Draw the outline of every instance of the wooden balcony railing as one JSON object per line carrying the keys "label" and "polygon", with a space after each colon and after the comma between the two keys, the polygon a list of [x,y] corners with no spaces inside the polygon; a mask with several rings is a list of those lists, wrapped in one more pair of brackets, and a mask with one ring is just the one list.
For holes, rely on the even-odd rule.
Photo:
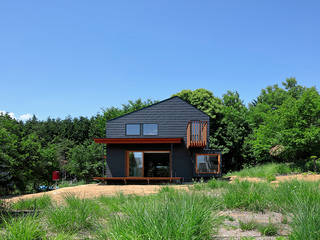
{"label": "wooden balcony railing", "polygon": [[190,121],[187,126],[187,148],[192,147],[205,147],[207,144],[207,125],[208,125],[207,121]]}

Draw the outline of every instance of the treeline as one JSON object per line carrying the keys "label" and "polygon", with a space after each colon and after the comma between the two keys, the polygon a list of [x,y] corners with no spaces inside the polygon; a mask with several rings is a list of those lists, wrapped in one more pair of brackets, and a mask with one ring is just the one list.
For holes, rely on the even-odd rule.
{"label": "treeline", "polygon": [[[320,157],[320,96],[315,87],[308,88],[298,85],[294,77],[283,82],[283,86],[274,85],[262,90],[259,96],[247,106],[243,103],[238,93],[229,91],[220,98],[214,96],[212,92],[205,89],[185,90],[175,94],[208,114],[211,118],[210,148],[222,150],[223,154],[224,171],[237,170],[246,165],[253,165],[268,162],[290,162],[307,169],[311,165],[310,160]],[[0,186],[2,192],[15,191],[26,192],[35,191],[41,185],[51,185],[51,174],[53,170],[60,170],[64,178],[90,181],[93,176],[100,176],[102,172],[102,146],[92,142],[94,137],[105,137],[106,120],[140,109],[155,102],[150,100],[145,101],[139,100],[131,101],[120,108],[113,107],[105,109],[91,118],[82,117],[78,118],[54,119],[49,118],[45,121],[40,121],[35,117],[29,121],[23,122],[13,119],[8,115],[0,115]]]}

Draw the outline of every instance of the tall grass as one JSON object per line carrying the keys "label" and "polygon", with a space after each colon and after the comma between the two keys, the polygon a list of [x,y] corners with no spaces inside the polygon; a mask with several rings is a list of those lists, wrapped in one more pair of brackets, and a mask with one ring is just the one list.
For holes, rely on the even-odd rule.
{"label": "tall grass", "polygon": [[237,181],[233,183],[226,186],[226,190],[222,194],[222,200],[226,208],[231,209],[235,209],[233,208],[239,209],[255,211],[262,211],[269,208],[269,204],[268,200],[270,195],[273,191],[272,187],[267,183],[255,183],[247,181]]}
{"label": "tall grass", "polygon": [[265,178],[269,178],[273,176],[285,174],[289,174],[293,172],[300,172],[302,171],[298,168],[294,167],[294,166],[283,163],[267,163],[269,164],[260,165],[253,167],[245,168],[237,172],[228,173],[227,176],[236,175],[234,176],[245,177],[252,177]]}
{"label": "tall grass", "polygon": [[[227,185],[221,196],[221,200],[224,204],[225,208],[230,209],[234,208],[255,211],[271,210],[288,214],[292,216],[292,219],[289,223],[293,229],[289,239],[300,240],[308,239],[313,240],[320,240],[320,182],[310,182],[293,180],[291,181],[278,183],[278,186],[273,186],[266,182],[261,182],[257,183],[245,181],[237,181],[234,183]],[[272,225],[267,225],[260,229],[263,234],[268,235],[275,234],[276,228]]]}
{"label": "tall grass", "polygon": [[110,226],[99,234],[99,239],[112,239],[116,240],[125,239],[200,239],[209,239],[212,233],[215,218],[211,211],[217,208],[210,198],[204,195],[181,192],[164,191],[154,196],[144,197],[144,201],[128,201],[124,203],[121,212],[112,215],[109,222]]}
{"label": "tall grass", "polygon": [[40,223],[40,220],[38,219],[34,216],[27,216],[25,217],[15,218],[11,218],[4,220],[4,227],[5,231],[2,239],[7,240],[41,240],[46,238],[46,233]]}
{"label": "tall grass", "polygon": [[52,202],[51,198],[47,195],[42,195],[41,197],[29,199],[22,199],[12,204],[11,207],[14,210],[24,210],[45,209],[52,206]]}
{"label": "tall grass", "polygon": [[282,185],[279,190],[282,189],[282,197],[279,201],[283,202],[287,205],[284,206],[288,211],[292,213],[292,220],[290,224],[292,227],[292,232],[289,239],[301,240],[305,239],[314,240],[320,240],[320,195],[319,182],[306,182],[292,181],[294,182],[289,182]]}
{"label": "tall grass", "polygon": [[74,196],[70,195],[65,198],[66,206],[59,207],[50,209],[47,212],[47,217],[48,221],[52,228],[56,231],[61,231],[67,233],[75,233],[81,230],[85,230],[92,229],[96,222],[95,220],[97,219],[100,213],[100,207],[95,201],[86,199],[80,199]]}

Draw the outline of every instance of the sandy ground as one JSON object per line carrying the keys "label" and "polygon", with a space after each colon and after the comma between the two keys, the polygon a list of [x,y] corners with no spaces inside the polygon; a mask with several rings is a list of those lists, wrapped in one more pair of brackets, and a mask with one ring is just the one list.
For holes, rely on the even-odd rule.
{"label": "sandy ground", "polygon": [[[272,183],[277,183],[285,181],[293,180],[294,179],[308,181],[320,181],[320,174],[293,174],[295,175],[278,176],[277,175],[276,180],[271,182]],[[242,181],[245,180],[257,182],[264,181],[266,181],[266,179],[261,178],[249,177],[245,177],[231,176],[230,179],[230,181],[235,181],[233,180],[238,179]]]}
{"label": "sandy ground", "polygon": [[[5,201],[11,202],[15,202],[21,199],[28,199],[45,195],[49,195],[51,198],[59,203],[59,202],[63,201],[64,196],[68,194],[72,194],[81,198],[93,198],[98,197],[104,195],[108,196],[112,196],[120,193],[127,194],[143,195],[154,194],[158,192],[164,185],[110,185],[90,184],[72,187],[68,187],[55,190],[47,192],[41,193],[30,194],[6,198]],[[320,175],[312,174],[296,174],[298,175],[277,176],[275,181],[270,182],[273,183],[277,183],[282,181],[286,181],[294,179],[309,181],[320,181]],[[241,178],[234,176],[229,178],[231,182],[238,178],[240,181],[245,180],[258,182],[267,180],[260,178],[248,178],[250,177]],[[183,189],[188,190],[188,185],[169,185],[176,189]]]}
{"label": "sandy ground", "polygon": [[[59,202],[63,201],[64,195],[71,194],[81,198],[93,198],[98,197],[103,195],[108,196],[113,196],[120,193],[127,194],[143,195],[154,194],[158,192],[164,185],[110,185],[90,184],[83,185],[72,187],[67,187],[47,192],[31,194],[24,195],[7,198],[4,200],[10,202],[15,202],[21,199],[28,199],[42,196],[43,195],[47,195],[51,197],[51,198],[59,203]],[[188,189],[188,185],[169,185],[176,189]]]}
{"label": "sandy ground", "polygon": [[[233,221],[225,220],[217,235],[213,238],[218,240],[227,239],[240,239],[246,237],[254,237],[254,239],[274,239],[278,236],[286,236],[290,233],[290,229],[288,225],[283,223],[284,216],[282,214],[274,212],[257,213],[245,211],[231,210],[225,211],[220,212],[220,215],[228,216],[232,217]],[[279,228],[277,236],[271,236],[273,237],[262,236],[260,232],[256,230],[244,231],[240,230],[239,221],[248,222],[252,220],[262,224],[268,224],[269,221],[275,224]]]}

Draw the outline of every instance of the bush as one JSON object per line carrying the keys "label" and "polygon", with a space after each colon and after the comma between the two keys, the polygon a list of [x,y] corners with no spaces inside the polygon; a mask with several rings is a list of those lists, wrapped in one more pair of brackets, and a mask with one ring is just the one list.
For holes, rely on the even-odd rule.
{"label": "bush", "polygon": [[305,167],[305,171],[318,172],[320,172],[320,159],[316,159],[318,160],[315,160],[316,169],[314,169],[314,160],[310,160],[306,162]]}

